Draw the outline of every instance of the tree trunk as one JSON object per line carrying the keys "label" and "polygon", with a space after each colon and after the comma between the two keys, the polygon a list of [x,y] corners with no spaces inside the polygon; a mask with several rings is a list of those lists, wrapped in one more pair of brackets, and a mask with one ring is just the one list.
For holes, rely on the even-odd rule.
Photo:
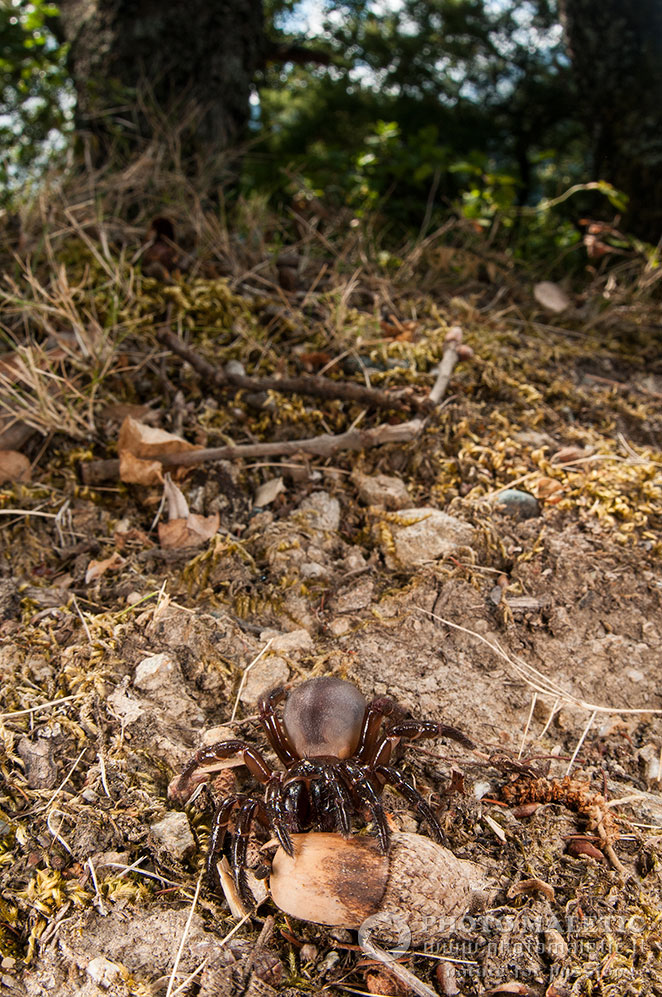
{"label": "tree trunk", "polygon": [[623,224],[633,233],[655,244],[662,235],[662,0],[561,0],[561,12],[578,91],[580,107],[592,138],[594,168],[598,179],[604,179],[629,195],[629,205]]}
{"label": "tree trunk", "polygon": [[263,0],[121,0],[59,0],[63,32],[70,45],[69,63],[77,94],[77,129],[91,137],[90,147],[94,163],[103,163],[113,149],[135,138],[158,138],[160,132],[176,134],[185,168],[232,147],[240,138],[249,118],[251,84],[264,47]]}

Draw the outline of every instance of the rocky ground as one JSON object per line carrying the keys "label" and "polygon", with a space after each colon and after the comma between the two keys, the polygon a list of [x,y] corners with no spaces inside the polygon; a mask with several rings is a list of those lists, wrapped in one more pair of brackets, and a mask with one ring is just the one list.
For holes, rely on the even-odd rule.
{"label": "rocky ground", "polygon": [[[662,508],[662,370],[653,336],[616,328],[633,314],[629,303],[602,325],[595,299],[576,300],[563,319],[541,315],[525,290],[509,291],[511,307],[484,305],[494,288],[468,285],[460,295],[434,283],[434,259],[398,287],[365,279],[350,295],[332,289],[255,295],[216,276],[161,283],[143,278],[144,297],[124,319],[133,334],[103,354],[104,376],[85,398],[60,409],[65,428],[44,427],[20,448],[33,465],[31,479],[1,485],[0,662],[2,681],[0,992],[19,997],[308,993],[637,994],[662,992],[661,788]],[[399,956],[407,979],[358,948],[356,931],[292,918],[267,899],[240,923],[223,896],[201,879],[214,793],[257,790],[244,768],[231,768],[186,806],[168,800],[168,787],[198,746],[231,736],[244,738],[277,764],[256,721],[256,698],[271,686],[325,674],[352,680],[367,698],[389,695],[411,714],[456,726],[477,743],[474,752],[446,739],[415,742],[397,762],[431,803],[455,856],[476,863],[487,885],[487,903],[441,940],[433,931]],[[460,325],[474,355],[455,367],[445,401],[414,441],[358,452],[205,462],[178,479],[187,531],[171,544],[155,527],[164,485],[115,479],[85,484],[85,464],[116,457],[119,426],[127,415],[201,445],[290,440],[403,421],[408,415],[277,392],[215,391],[148,335],[157,313],[167,318],[213,366],[233,361],[269,374],[314,369],[336,357],[348,356],[373,386],[428,391],[450,327]],[[394,831],[428,833],[401,796],[387,790],[383,799]],[[249,863],[259,865],[263,833],[249,846]],[[212,521],[207,537],[191,537],[200,524],[189,516]],[[93,419],[89,436],[75,426],[84,415]]]}

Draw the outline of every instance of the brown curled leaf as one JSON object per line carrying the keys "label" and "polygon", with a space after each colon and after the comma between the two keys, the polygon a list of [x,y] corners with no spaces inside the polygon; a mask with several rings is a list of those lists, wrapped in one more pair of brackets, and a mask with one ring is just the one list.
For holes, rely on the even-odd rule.
{"label": "brown curled leaf", "polygon": [[555,898],[555,893],[554,889],[551,885],[540,879],[536,878],[530,878],[513,884],[508,891],[507,896],[510,899],[522,894],[530,894],[541,893],[552,903]]}
{"label": "brown curled leaf", "polygon": [[573,838],[566,844],[566,852],[575,857],[585,856],[590,857],[599,862],[606,863],[604,853],[589,841],[582,838]]}

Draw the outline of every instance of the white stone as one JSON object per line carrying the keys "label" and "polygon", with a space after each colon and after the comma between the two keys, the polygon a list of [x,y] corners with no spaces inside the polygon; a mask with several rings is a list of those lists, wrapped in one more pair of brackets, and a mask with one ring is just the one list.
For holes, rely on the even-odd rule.
{"label": "white stone", "polygon": [[455,552],[460,548],[470,546],[474,536],[474,529],[466,523],[437,509],[429,507],[420,507],[403,512],[399,523],[387,522],[393,539],[394,553],[386,544],[384,552],[386,563],[389,568],[406,567],[416,567]]}
{"label": "white stone", "polygon": [[256,704],[260,695],[288,681],[289,677],[289,667],[284,658],[268,653],[251,667],[247,674],[240,696],[241,703]]}
{"label": "white stone", "polygon": [[133,685],[145,691],[154,691],[180,677],[179,665],[174,657],[169,652],[164,652],[143,659],[136,668]]}
{"label": "white stone", "polygon": [[287,633],[280,633],[274,630],[265,630],[260,635],[260,639],[264,641],[271,640],[270,651],[276,652],[277,651],[288,653],[299,650],[309,651],[313,649],[314,645],[313,639],[308,631],[304,629],[298,629]]}
{"label": "white stone", "polygon": [[120,974],[120,967],[103,956],[97,956],[88,963],[86,969],[87,974],[95,983],[105,988],[109,988],[118,978]]}
{"label": "white stone", "polygon": [[638,751],[640,759],[646,763],[646,778],[648,782],[658,782],[662,781],[662,750],[659,745],[648,743]]}
{"label": "white stone", "polygon": [[400,478],[383,474],[365,475],[358,472],[352,475],[352,480],[357,488],[359,498],[368,505],[377,506],[390,510],[396,510],[410,508],[413,503],[405,484]]}
{"label": "white stone", "polygon": [[160,842],[173,856],[182,860],[196,848],[195,840],[191,832],[187,816],[184,812],[174,811],[169,813],[161,820],[151,825],[151,831]]}
{"label": "white stone", "polygon": [[315,492],[303,500],[298,507],[300,512],[305,513],[310,526],[318,530],[328,532],[338,530],[340,523],[340,505],[337,499],[325,492]]}
{"label": "white stone", "polygon": [[115,716],[122,721],[123,724],[128,725],[134,723],[143,715],[144,711],[136,700],[130,698],[123,689],[117,688],[107,696],[107,702]]}

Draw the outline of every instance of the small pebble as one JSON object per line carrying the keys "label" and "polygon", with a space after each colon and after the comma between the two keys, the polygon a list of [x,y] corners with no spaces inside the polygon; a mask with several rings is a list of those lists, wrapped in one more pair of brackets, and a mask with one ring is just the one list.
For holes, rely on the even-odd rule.
{"label": "small pebble", "polygon": [[90,961],[87,965],[86,970],[87,975],[97,984],[105,988],[109,988],[118,978],[120,974],[120,967],[103,956],[98,956]]}
{"label": "small pebble", "polygon": [[544,947],[544,951],[547,958],[552,962],[559,961],[565,959],[568,953],[568,946],[565,940],[558,930],[551,928],[543,931]]}
{"label": "small pebble", "polygon": [[165,652],[143,659],[136,668],[134,678],[134,685],[145,691],[153,691],[173,680],[181,677],[178,664],[171,654]]}
{"label": "small pebble", "polygon": [[186,814],[182,812],[170,812],[162,820],[151,825],[151,830],[153,834],[168,851],[172,855],[181,860],[195,850],[196,846]]}
{"label": "small pebble", "polygon": [[315,961],[318,954],[318,950],[317,946],[311,943],[305,943],[300,950],[300,960],[302,964]]}
{"label": "small pebble", "polygon": [[497,495],[496,504],[499,509],[522,520],[533,518],[540,516],[540,506],[536,498],[530,492],[514,489],[506,489]]}

